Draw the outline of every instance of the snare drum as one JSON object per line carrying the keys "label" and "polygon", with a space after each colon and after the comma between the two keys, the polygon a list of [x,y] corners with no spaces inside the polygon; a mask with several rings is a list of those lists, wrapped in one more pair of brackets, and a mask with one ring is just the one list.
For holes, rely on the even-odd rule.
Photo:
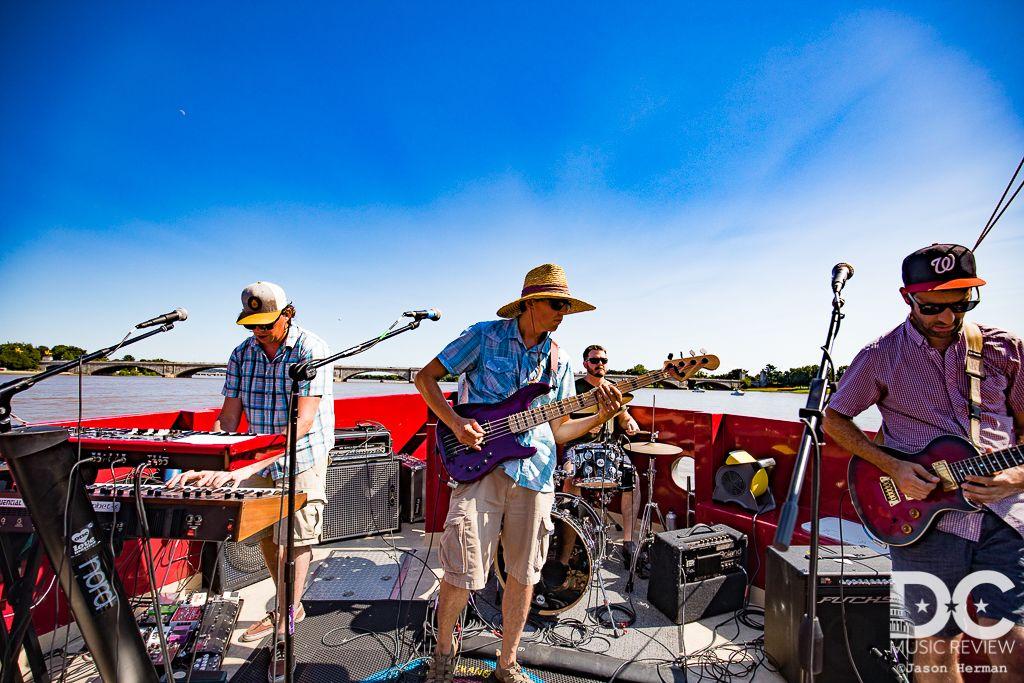
{"label": "snare drum", "polygon": [[572,482],[575,486],[586,489],[612,489],[619,488],[622,480],[622,465],[625,458],[624,452],[618,445],[610,443],[587,443],[574,446],[568,450],[566,457],[567,461],[572,463],[573,471],[573,477]]}

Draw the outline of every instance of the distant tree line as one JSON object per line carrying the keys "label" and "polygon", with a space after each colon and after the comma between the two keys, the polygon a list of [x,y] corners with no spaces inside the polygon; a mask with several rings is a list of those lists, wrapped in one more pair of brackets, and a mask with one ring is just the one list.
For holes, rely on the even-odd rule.
{"label": "distant tree line", "polygon": [[[0,345],[0,366],[9,370],[39,370],[44,357],[50,357],[55,361],[68,361],[77,359],[86,353],[86,349],[72,345],[58,344],[53,346],[41,345],[37,346],[26,342],[5,342]],[[138,359],[126,353],[121,360],[132,362],[168,362],[163,358],[143,359]],[[143,369],[120,370],[117,374],[144,374],[155,375],[159,373]],[[96,359],[102,361],[111,360],[104,356]]]}

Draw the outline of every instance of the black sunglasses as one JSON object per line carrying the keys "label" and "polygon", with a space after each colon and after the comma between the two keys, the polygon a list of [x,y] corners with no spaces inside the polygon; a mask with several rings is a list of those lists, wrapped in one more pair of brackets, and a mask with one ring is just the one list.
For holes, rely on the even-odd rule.
{"label": "black sunglasses", "polygon": [[587,362],[594,364],[608,364],[608,358],[594,357],[589,359],[588,357]]}
{"label": "black sunglasses", "polygon": [[550,307],[556,312],[560,312],[564,310],[568,311],[571,307],[571,302],[567,300],[557,299],[545,299]]}
{"label": "black sunglasses", "polygon": [[270,331],[276,324],[282,315],[279,313],[278,317],[274,319],[271,323],[263,324],[246,324],[242,326],[251,331],[259,330],[264,331]]}
{"label": "black sunglasses", "polygon": [[918,309],[921,314],[930,316],[942,314],[947,308],[956,313],[964,313],[973,310],[980,302],[980,298],[971,300],[948,303],[923,303],[919,301],[911,294],[907,294],[911,301],[916,304]]}

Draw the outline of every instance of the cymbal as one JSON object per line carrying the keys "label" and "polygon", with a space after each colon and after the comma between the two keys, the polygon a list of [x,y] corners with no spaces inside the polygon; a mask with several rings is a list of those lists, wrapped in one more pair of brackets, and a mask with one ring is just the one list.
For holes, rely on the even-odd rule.
{"label": "cymbal", "polygon": [[[573,415],[592,415],[599,412],[599,406],[595,404],[595,405],[573,412]],[[622,396],[622,405],[626,405],[632,401],[634,397],[631,393],[624,393]]]}
{"label": "cymbal", "polygon": [[683,452],[682,448],[672,444],[653,442],[645,442],[633,442],[624,446],[625,449],[635,454],[652,456],[675,455]]}

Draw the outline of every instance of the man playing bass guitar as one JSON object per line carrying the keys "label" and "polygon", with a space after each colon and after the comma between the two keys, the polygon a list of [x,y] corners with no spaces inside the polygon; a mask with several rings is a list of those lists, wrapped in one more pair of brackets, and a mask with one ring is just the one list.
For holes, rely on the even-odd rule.
{"label": "man playing bass guitar", "polygon": [[[1024,346],[1019,338],[1001,329],[980,325],[965,328],[964,314],[978,305],[984,280],[977,277],[974,253],[960,245],[934,244],[908,255],[903,262],[901,295],[910,309],[907,321],[861,350],[843,375],[825,416],[824,429],[836,444],[868,462],[890,478],[900,490],[891,492],[893,506],[900,495],[912,501],[923,501],[947,483],[922,464],[898,457],[898,452],[916,453],[940,436],[953,435],[971,441],[982,452],[1010,447],[1020,442],[1024,429],[1024,374],[1021,369]],[[993,570],[1008,577],[1016,588],[1003,592],[993,584],[981,584],[971,592],[980,626],[994,625],[1004,618],[1015,624],[996,647],[987,648],[992,664],[1006,673],[995,674],[991,681],[1018,680],[1024,665],[1024,466],[1014,466],[988,476],[966,475],[957,480],[964,498],[980,508],[972,512],[958,510],[939,513],[934,524],[915,542],[890,546],[893,571],[922,571],[941,579],[951,595],[959,582],[974,571]],[[958,661],[960,630],[951,605],[937,605],[932,590],[910,583],[902,599],[908,616],[917,626],[929,622],[939,609],[950,617],[938,634],[917,639],[914,650],[915,681],[962,681]],[[874,404],[883,416],[882,435],[886,451],[867,438],[851,419]],[[968,377],[968,350],[981,346],[981,372]]]}
{"label": "man playing bass guitar", "polygon": [[[476,481],[460,484],[453,492],[438,555],[444,571],[437,612],[437,643],[427,680],[431,682],[453,681],[458,646],[453,641],[453,628],[468,599],[469,591],[483,589],[500,538],[508,575],[502,602],[502,645],[494,676],[500,683],[527,683],[531,681],[516,661],[516,653],[529,610],[533,585],[538,581],[547,553],[554,493],[555,444],[566,442],[607,421],[620,408],[621,394],[610,384],[597,388],[601,411],[592,417],[570,420],[567,416],[544,422],[520,435],[521,442],[537,449],[528,459],[508,461]],[[446,401],[438,383],[447,374],[460,375],[460,402],[497,403],[531,382],[549,385],[552,389],[535,401],[535,406],[575,395],[574,378],[566,351],[560,350],[550,335],[558,328],[564,315],[593,310],[593,306],[570,295],[563,268],[547,263],[531,270],[526,276],[520,297],[497,310],[501,320],[477,323],[466,330],[416,375],[416,385],[433,412],[450,428],[460,443],[477,451],[489,436],[476,420],[460,417]]]}

